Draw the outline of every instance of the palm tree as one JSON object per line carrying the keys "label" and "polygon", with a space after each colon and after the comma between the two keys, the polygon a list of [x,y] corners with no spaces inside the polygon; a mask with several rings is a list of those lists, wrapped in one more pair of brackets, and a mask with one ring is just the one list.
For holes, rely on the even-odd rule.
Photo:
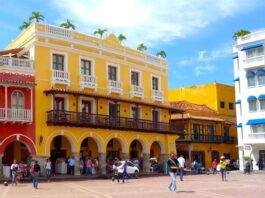
{"label": "palm tree", "polygon": [[163,58],[167,58],[165,57],[167,56],[165,51],[162,50],[162,51],[156,53],[156,56],[159,56]]}
{"label": "palm tree", "polygon": [[147,49],[147,47],[142,43],[138,45],[140,46],[137,47],[137,50],[142,51],[146,51]]}
{"label": "palm tree", "polygon": [[27,29],[31,24],[31,22],[29,21],[24,21],[23,23],[19,28],[20,30]]}
{"label": "palm tree", "polygon": [[103,34],[108,30],[104,29],[99,29],[101,28],[97,29],[94,33],[94,35],[99,35],[102,40]]}
{"label": "palm tree", "polygon": [[241,37],[251,33],[250,31],[242,29],[242,30],[239,31],[234,33],[234,34],[232,38],[235,40],[237,40],[238,37]]}
{"label": "palm tree", "polygon": [[123,34],[119,34],[118,39],[120,42],[121,44],[122,42],[123,41],[127,39]]}
{"label": "palm tree", "polygon": [[44,17],[40,12],[34,11],[33,10],[32,15],[33,16],[29,17],[30,22],[31,21],[35,20],[37,22],[45,20],[44,19]]}
{"label": "palm tree", "polygon": [[60,26],[61,27],[65,27],[63,28],[75,30],[75,25],[72,23],[71,22],[68,18],[66,21],[66,22],[61,23]]}

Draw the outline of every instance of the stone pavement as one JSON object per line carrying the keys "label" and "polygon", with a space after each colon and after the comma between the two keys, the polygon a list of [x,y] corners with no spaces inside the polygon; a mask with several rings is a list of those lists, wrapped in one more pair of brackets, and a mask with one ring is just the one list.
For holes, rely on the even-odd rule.
{"label": "stone pavement", "polygon": [[168,192],[167,186],[170,180],[169,176],[153,177],[136,179],[132,179],[124,184],[117,184],[119,183],[112,184],[110,180],[103,179],[82,181],[76,181],[54,182],[48,183],[40,182],[38,190],[35,190],[30,183],[26,183],[18,184],[18,186],[10,186],[6,187],[2,185],[0,187],[0,197],[13,198],[21,198],[25,197],[30,198],[40,197],[59,198],[86,198],[132,198],[161,198],[174,197],[183,198],[181,197],[190,198],[231,198],[235,197],[240,198],[265,198],[265,174],[259,174],[245,175],[239,172],[229,173],[227,182],[222,182],[220,174],[216,175],[196,175],[184,177],[184,181],[180,182],[178,176],[177,179],[178,193]]}

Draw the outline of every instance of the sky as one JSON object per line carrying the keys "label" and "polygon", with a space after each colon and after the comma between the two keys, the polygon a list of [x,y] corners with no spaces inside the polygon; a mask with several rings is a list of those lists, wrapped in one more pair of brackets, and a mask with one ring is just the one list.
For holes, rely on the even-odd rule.
{"label": "sky", "polygon": [[57,25],[69,18],[76,26],[76,30],[88,34],[92,34],[97,28],[104,28],[108,30],[108,34],[113,33],[117,35],[121,33],[125,35],[127,39],[123,44],[127,46],[136,49],[140,43],[144,43],[148,48],[147,53],[154,54],[162,50],[166,51],[169,70],[169,89],[215,82],[233,85],[233,78],[232,46],[235,42],[232,38],[234,32],[244,29],[251,31],[258,31],[265,28],[265,5],[264,0],[149,0],[36,0],[0,0],[1,5],[0,26],[0,49],[3,49],[20,33],[19,26],[30,17],[32,11],[39,11],[44,15],[46,23]]}

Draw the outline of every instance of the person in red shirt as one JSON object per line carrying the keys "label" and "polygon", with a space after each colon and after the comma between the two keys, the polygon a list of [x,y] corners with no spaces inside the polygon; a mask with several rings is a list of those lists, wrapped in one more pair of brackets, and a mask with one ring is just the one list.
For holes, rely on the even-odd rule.
{"label": "person in red shirt", "polygon": [[217,164],[218,164],[216,159],[214,159],[214,161],[212,163],[213,174],[216,174],[217,172]]}

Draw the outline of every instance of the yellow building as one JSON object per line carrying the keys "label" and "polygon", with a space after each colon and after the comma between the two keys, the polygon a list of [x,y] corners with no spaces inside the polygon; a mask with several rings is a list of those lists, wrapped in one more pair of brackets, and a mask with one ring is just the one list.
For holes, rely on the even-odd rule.
{"label": "yellow building", "polygon": [[37,155],[34,157],[39,159],[42,165],[45,158],[50,157],[53,163],[59,162],[59,158],[74,156],[76,163],[76,174],[80,158],[98,158],[100,171],[105,172],[106,163],[115,157],[122,159],[138,158],[143,160],[143,171],[149,172],[149,157],[158,157],[161,163],[165,161],[169,152],[175,151],[175,141],[178,137],[176,131],[169,126],[170,112],[178,111],[165,102],[168,94],[168,73],[167,63],[164,59],[122,46],[115,36],[111,34],[104,40],[74,31],[46,24],[34,23],[24,31],[13,41],[9,45],[6,49],[23,48],[19,55],[27,54],[34,63],[36,82],[35,105],[36,143]]}
{"label": "yellow building", "polygon": [[[181,101],[186,101],[189,107],[187,110],[183,109],[181,105],[173,105],[176,107],[184,110],[190,114],[195,114],[195,118],[199,115],[199,119],[185,118],[190,122],[185,128],[187,134],[192,134],[197,133],[201,134],[200,139],[190,141],[190,146],[183,147],[183,142],[180,138],[177,142],[177,150],[183,150],[187,151],[186,157],[188,155],[190,160],[194,160],[195,154],[191,157],[191,152],[195,153],[198,152],[204,159],[206,167],[210,167],[211,162],[215,156],[224,155],[228,158],[236,160],[238,158],[238,154],[236,146],[237,142],[236,117],[235,116],[235,96],[234,87],[217,83],[212,83],[203,85],[187,87],[171,90],[169,90],[168,98],[170,102]],[[201,138],[208,136],[208,126],[215,129],[213,135],[211,129],[210,131],[211,135],[221,136],[222,141],[213,142],[205,141]],[[208,106],[213,114],[210,114],[203,108],[196,112],[194,112],[194,108],[196,109],[205,105]],[[185,135],[189,139],[193,137]],[[209,117],[205,120],[204,116]],[[213,116],[213,120],[209,119]],[[210,120],[211,124],[208,123]],[[179,124],[181,121],[178,121]]]}

